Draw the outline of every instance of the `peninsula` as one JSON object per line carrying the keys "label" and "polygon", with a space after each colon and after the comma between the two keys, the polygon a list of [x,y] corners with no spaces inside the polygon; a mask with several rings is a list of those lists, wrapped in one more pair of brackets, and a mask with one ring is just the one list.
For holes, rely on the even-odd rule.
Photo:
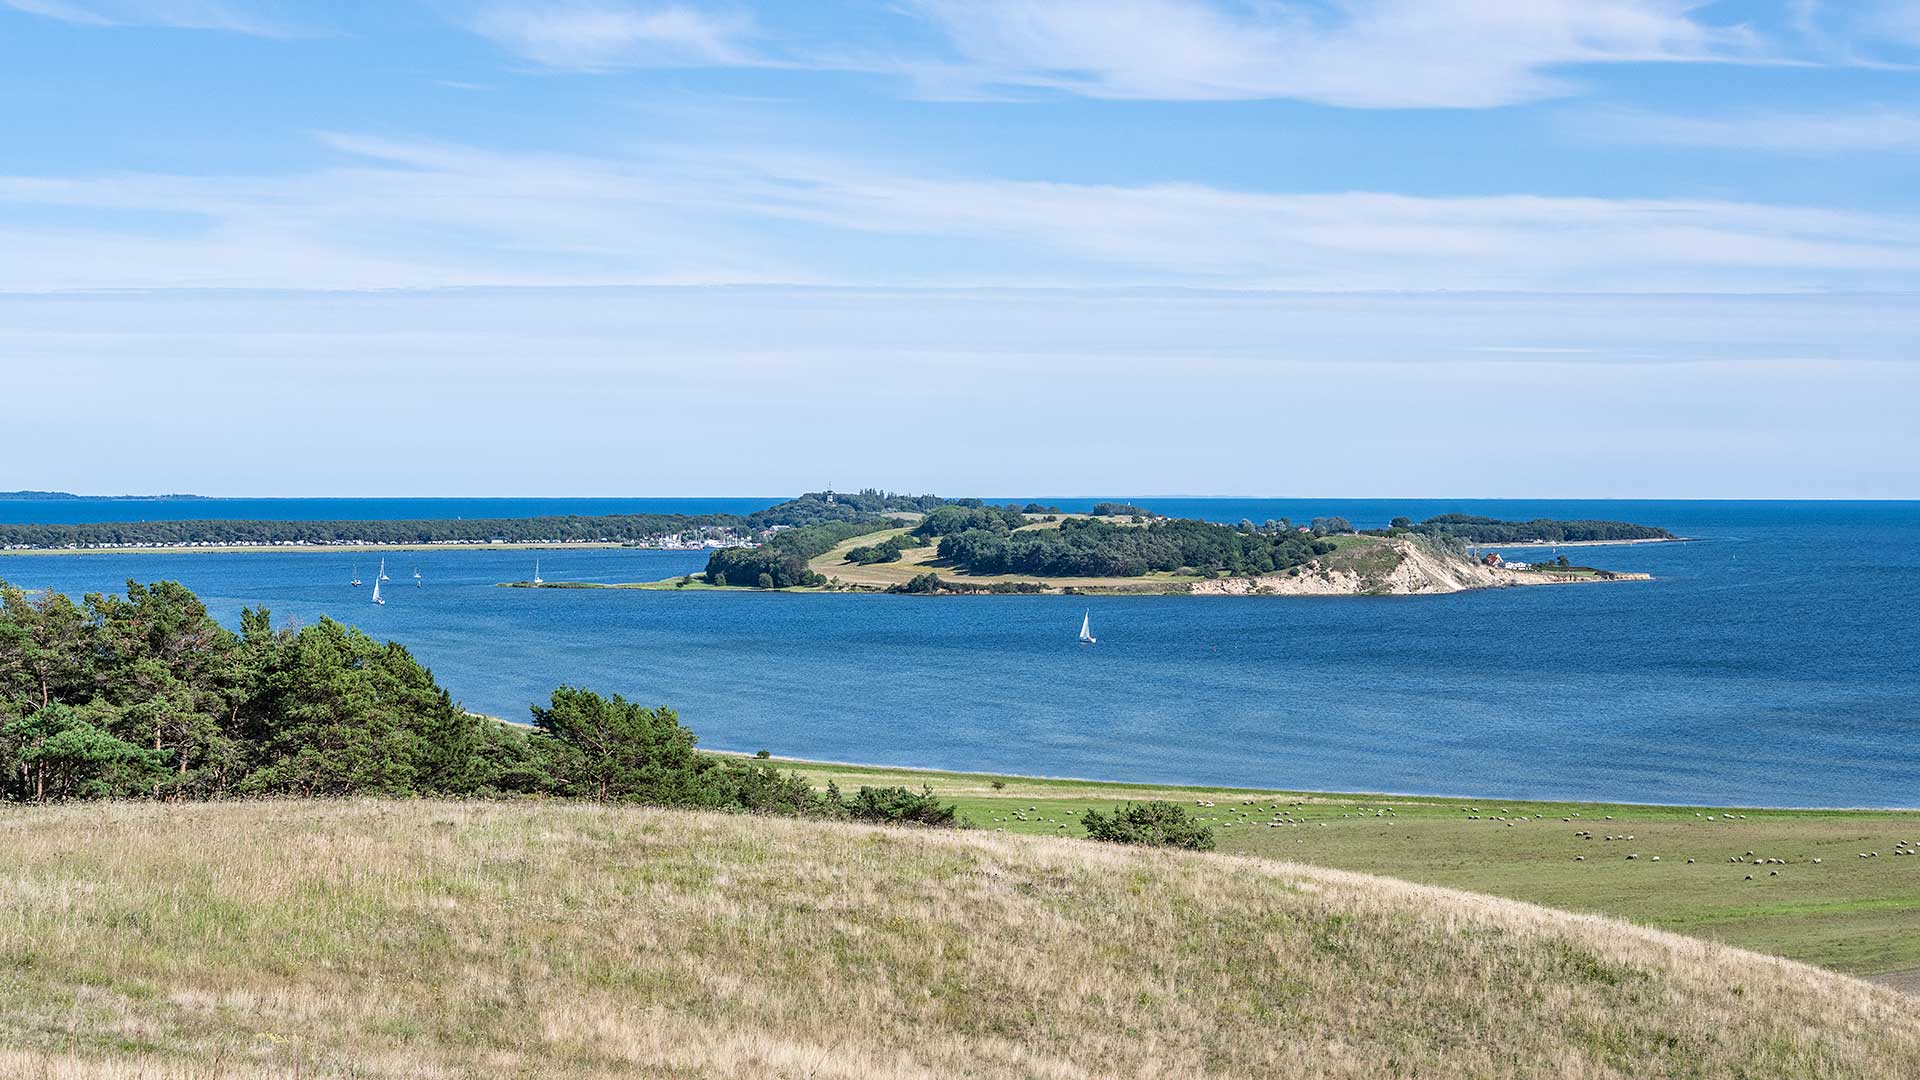
{"label": "peninsula", "polygon": [[632,587],[662,589],[750,588],[931,594],[1024,593],[1241,595],[1404,595],[1514,586],[1646,579],[1649,575],[1578,566],[1563,556],[1542,564],[1508,561],[1495,553],[1481,554],[1476,546],[1506,535],[1526,536],[1513,543],[1643,542],[1680,539],[1663,529],[1620,522],[1509,521],[1448,515],[1417,523],[1398,517],[1385,529],[1357,530],[1342,517],[1319,517],[1301,525],[1285,519],[1229,524],[1161,517],[1138,505],[1098,504],[1083,514],[1035,504],[994,506],[975,500],[942,500],[930,509],[882,507],[838,517],[827,516],[833,497],[814,493],[767,511],[815,519],[811,524],[770,528],[757,544],[715,549],[702,574],[622,586],[575,582],[538,583],[549,588]]}
{"label": "peninsula", "polygon": [[1664,528],[1614,521],[1512,521],[1452,513],[1423,520],[1395,517],[1385,528],[1359,529],[1339,516],[1229,524],[1161,516],[1148,507],[1107,501],[1074,513],[1038,503],[992,505],[980,500],[866,490],[854,493],[812,492],[749,515],[640,514],[462,519],[292,521],[270,520],[135,521],[67,524],[0,524],[0,554],[159,551],[309,551],[625,547],[709,552],[703,572],[659,582],[513,582],[526,587],[750,588],[931,594],[1034,593],[1245,595],[1394,595],[1527,585],[1643,579],[1647,576],[1577,565],[1562,555],[1540,564],[1507,561],[1480,546],[1615,544],[1679,540]]}

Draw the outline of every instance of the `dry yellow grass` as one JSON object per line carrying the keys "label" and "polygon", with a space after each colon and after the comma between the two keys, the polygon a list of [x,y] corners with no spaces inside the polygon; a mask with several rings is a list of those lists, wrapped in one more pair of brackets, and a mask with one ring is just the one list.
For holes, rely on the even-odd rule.
{"label": "dry yellow grass", "polygon": [[472,1076],[881,1077],[1907,1077],[1920,1059],[1920,1002],[1840,975],[1612,921],[1361,875],[1242,857],[1134,851],[1078,841],[570,805],[322,802],[251,805],[86,805],[0,813],[0,1075],[30,1077]]}

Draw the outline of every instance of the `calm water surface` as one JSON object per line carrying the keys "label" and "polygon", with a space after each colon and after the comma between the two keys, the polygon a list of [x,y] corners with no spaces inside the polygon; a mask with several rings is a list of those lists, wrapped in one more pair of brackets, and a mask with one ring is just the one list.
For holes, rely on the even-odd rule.
{"label": "calm water surface", "polygon": [[[389,605],[376,608],[347,579],[372,576],[373,560],[333,554],[136,554],[0,557],[0,576],[27,587],[79,592],[119,588],[126,578],[182,580],[231,625],[245,606],[267,605],[281,621],[333,616],[408,645],[469,708],[514,718],[562,682],[674,705],[711,747],[795,756],[1009,772],[1318,789],[1779,805],[1920,806],[1920,503],[1149,500],[1159,511],[1228,521],[1340,513],[1362,526],[1456,509],[1504,516],[1609,517],[1667,526],[1702,543],[1574,549],[1580,562],[1656,574],[1656,581],[1396,598],[912,597],[495,589],[494,582],[530,577],[531,553],[461,550],[390,556]],[[644,581],[700,569],[702,554],[600,550],[542,553],[548,580]],[[420,500],[322,500],[313,517],[421,517]],[[646,500],[652,509],[755,509],[774,500]],[[526,513],[581,512],[579,500],[538,500]],[[1075,645],[1082,609],[1091,609],[1098,647]],[[384,515],[368,511],[386,501],[409,504]],[[1093,500],[1042,498],[1071,510]]]}

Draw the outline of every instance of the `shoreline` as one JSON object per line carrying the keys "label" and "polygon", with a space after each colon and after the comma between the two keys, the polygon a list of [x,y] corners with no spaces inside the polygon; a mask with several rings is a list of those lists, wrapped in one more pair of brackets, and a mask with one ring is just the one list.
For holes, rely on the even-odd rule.
{"label": "shoreline", "polygon": [[1688,537],[1670,537],[1610,540],[1555,541],[1539,540],[1492,543],[1480,543],[1475,546],[1482,548],[1603,547],[1703,542],[1702,538]]}
{"label": "shoreline", "polygon": [[0,556],[31,556],[181,554],[350,554],[398,551],[423,552],[621,549],[656,552],[705,551],[710,549],[652,548],[607,541],[553,542],[515,542],[458,544],[436,543],[395,544],[275,545],[155,545],[151,546],[63,548],[0,548]]}
{"label": "shoreline", "polygon": [[1632,807],[1669,810],[1751,811],[1769,813],[1920,814],[1920,805],[1910,807],[1762,805],[1652,802],[1544,796],[1513,798],[1497,795],[1383,791],[1337,791],[1300,788],[1274,788],[1101,779],[1086,777],[984,772],[931,767],[775,756],[760,759],[754,752],[701,748],[702,753],[804,768],[835,768],[887,773],[904,773],[972,779],[989,782],[995,780],[1201,793],[1227,793],[1271,796],[1302,795],[1333,800],[1348,799],[1393,799],[1499,803],[1503,805],[1579,805]]}

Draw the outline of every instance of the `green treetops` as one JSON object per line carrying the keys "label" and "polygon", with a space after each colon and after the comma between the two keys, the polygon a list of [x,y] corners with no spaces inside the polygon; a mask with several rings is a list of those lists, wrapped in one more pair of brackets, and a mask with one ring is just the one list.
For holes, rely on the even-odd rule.
{"label": "green treetops", "polygon": [[953,811],[926,792],[863,788],[851,798],[815,791],[799,777],[769,765],[696,753],[696,737],[668,710],[562,686],[526,728],[465,712],[405,648],[327,619],[297,631],[275,630],[265,610],[243,612],[237,635],[213,621],[197,598],[178,583],[130,584],[124,597],[89,595],[82,608],[55,594],[34,598],[0,582],[0,799],[31,802],[99,797],[208,798],[239,796],[475,796],[544,795],[921,824],[954,824]]}
{"label": "green treetops", "polygon": [[1105,815],[1091,808],[1084,813],[1081,821],[1091,839],[1148,846],[1165,846],[1210,851],[1216,846],[1212,829],[1193,820],[1185,808],[1177,804],[1163,801],[1150,801],[1142,803],[1128,803]]}

